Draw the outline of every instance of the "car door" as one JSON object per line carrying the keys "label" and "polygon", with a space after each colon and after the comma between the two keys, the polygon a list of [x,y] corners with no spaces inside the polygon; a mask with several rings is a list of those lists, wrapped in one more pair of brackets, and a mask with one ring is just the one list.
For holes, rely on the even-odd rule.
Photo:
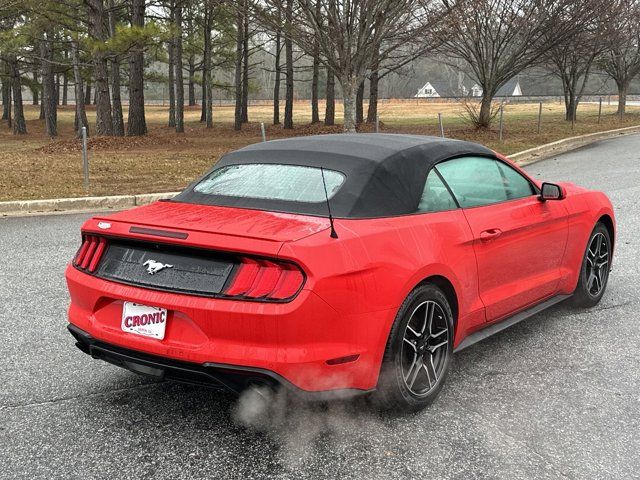
{"label": "car door", "polygon": [[561,201],[539,201],[537,189],[532,182],[510,165],[498,159],[481,157],[461,157],[441,163],[436,168],[462,208],[474,236],[474,250],[477,258],[479,294],[486,308],[487,322],[496,321],[554,294],[557,290],[561,274],[561,265],[567,239],[567,212]]}

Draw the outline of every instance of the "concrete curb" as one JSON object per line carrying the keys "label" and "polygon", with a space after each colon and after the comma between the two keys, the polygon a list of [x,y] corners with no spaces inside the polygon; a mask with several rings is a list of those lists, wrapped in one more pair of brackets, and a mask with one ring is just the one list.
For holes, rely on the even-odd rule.
{"label": "concrete curb", "polygon": [[509,158],[520,166],[525,166],[561,153],[565,153],[600,140],[607,139],[629,134],[640,133],[640,126],[632,126],[623,128],[587,134],[581,136],[571,137],[560,140],[523,151],[510,155]]}
{"label": "concrete curb", "polygon": [[[35,214],[94,212],[98,211],[121,210],[151,203],[157,200],[171,198],[180,192],[166,192],[146,194],[96,197],[84,197],[55,199],[14,201],[0,202],[0,216],[23,216]],[[596,141],[640,132],[640,126],[633,126],[567,138],[510,155],[509,158],[521,166],[526,166],[554,155],[567,152]]]}
{"label": "concrete curb", "polygon": [[91,211],[98,211],[121,210],[137,206],[148,204],[161,199],[171,198],[180,192],[167,192],[165,193],[158,193],[134,195],[129,195],[94,197],[62,198],[58,199],[36,200],[16,201],[0,202],[0,216],[21,216],[33,214],[60,213],[72,212],[77,213]]}

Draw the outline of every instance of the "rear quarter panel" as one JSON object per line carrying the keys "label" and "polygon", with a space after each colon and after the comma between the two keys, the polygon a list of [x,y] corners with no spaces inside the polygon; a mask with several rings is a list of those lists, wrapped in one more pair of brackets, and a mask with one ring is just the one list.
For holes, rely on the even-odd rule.
{"label": "rear quarter panel", "polygon": [[353,220],[336,220],[336,229],[340,239],[330,239],[328,232],[322,232],[299,241],[284,244],[278,256],[295,260],[302,265],[308,276],[305,288],[311,289],[336,310],[344,319],[343,329],[353,334],[368,337],[367,343],[376,349],[376,356],[381,357],[393,321],[400,306],[409,293],[423,280],[434,275],[445,277],[452,284],[459,302],[456,335],[456,344],[466,331],[479,327],[485,322],[484,309],[478,297],[477,266],[472,244],[472,235],[462,210],[381,219]]}

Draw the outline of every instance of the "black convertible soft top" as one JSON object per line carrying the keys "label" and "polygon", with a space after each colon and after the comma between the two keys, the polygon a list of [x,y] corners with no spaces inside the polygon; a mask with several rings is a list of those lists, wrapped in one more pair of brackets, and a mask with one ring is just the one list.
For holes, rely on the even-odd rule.
{"label": "black convertible soft top", "polygon": [[[398,216],[416,212],[423,190],[428,171],[437,163],[450,158],[466,155],[493,156],[494,152],[483,146],[470,142],[425,136],[389,134],[332,134],[290,138],[254,144],[225,155],[203,178],[207,177],[216,169],[230,165],[245,164],[281,164],[320,167],[341,172],[347,177],[344,184],[330,200],[333,216],[340,218],[364,218]],[[327,212],[326,202],[310,203],[204,194],[193,190],[201,179],[189,186],[184,192],[174,197],[174,201],[199,204],[218,205],[325,216]],[[323,182],[320,175],[317,180]]]}

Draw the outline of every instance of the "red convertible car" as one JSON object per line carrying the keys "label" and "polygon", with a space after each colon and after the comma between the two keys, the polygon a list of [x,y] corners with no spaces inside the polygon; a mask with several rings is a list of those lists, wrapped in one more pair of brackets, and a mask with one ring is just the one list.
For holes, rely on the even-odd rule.
{"label": "red convertible car", "polygon": [[141,374],[240,391],[252,385],[283,386],[309,396],[320,398],[370,393],[385,407],[418,410],[433,400],[443,385],[453,353],[569,297],[580,307],[597,305],[606,288],[614,245],[615,223],[612,205],[604,194],[569,184],[539,183],[498,153],[477,144],[424,136],[358,134],[314,136],[257,143],[226,155],[211,170],[174,199],[91,219],[82,226],[82,245],[66,272],[71,299],[68,327],[82,352]]}

